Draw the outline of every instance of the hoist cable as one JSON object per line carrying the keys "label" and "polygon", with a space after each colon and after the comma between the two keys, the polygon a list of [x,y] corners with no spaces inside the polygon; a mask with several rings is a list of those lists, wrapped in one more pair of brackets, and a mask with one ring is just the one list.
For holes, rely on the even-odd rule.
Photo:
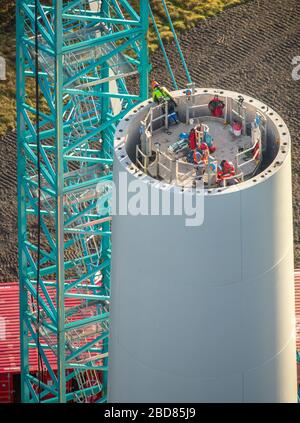
{"label": "hoist cable", "polygon": [[149,9],[150,15],[159,43],[161,49],[166,63],[167,68],[171,77],[173,84],[175,90],[178,90],[178,86],[172,69],[168,56],[161,37],[158,27],[151,8],[149,4]]}

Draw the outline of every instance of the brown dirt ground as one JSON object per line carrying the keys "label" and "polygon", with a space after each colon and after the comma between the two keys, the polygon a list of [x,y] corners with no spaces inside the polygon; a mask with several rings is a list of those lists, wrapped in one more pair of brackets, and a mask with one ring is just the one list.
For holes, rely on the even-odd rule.
{"label": "brown dirt ground", "polygon": [[[181,44],[193,79],[199,86],[214,87],[235,90],[261,99],[279,112],[286,121],[291,132],[293,143],[294,230],[295,238],[295,264],[300,267],[300,163],[299,159],[300,145],[298,134],[300,129],[299,116],[300,81],[296,82],[292,78],[292,59],[296,56],[300,56],[300,0],[254,0],[246,4],[227,10],[217,16],[201,22],[197,26],[180,37]],[[0,140],[1,173],[0,180],[0,281],[17,280],[17,205],[16,182],[16,136],[12,132]],[[154,77],[171,86],[170,80],[166,79],[166,72],[160,52],[156,52],[152,57]],[[186,81],[172,42],[167,49],[179,83],[183,87]]]}

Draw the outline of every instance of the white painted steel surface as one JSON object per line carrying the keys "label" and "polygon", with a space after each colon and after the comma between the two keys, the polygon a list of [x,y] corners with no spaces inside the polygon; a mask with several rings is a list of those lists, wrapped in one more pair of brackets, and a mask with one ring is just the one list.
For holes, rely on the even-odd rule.
{"label": "white painted steel surface", "polygon": [[[268,125],[268,148],[273,154],[272,160],[259,175],[237,186],[206,191],[204,198],[204,223],[198,227],[185,227],[185,216],[113,216],[111,339],[110,344],[109,402],[297,402],[295,321],[293,267],[292,199],[291,184],[291,149],[288,129],[277,113],[256,100],[244,96],[247,107],[267,111]],[[154,185],[160,193],[165,189],[166,183],[159,183],[136,169],[127,154],[132,155],[139,124],[150,104],[145,102],[123,120],[117,129],[115,142],[116,152],[114,172],[116,184],[121,172],[127,171],[128,184],[138,178],[148,185]],[[211,96],[215,90],[198,89],[199,94]],[[239,94],[223,91],[224,95],[237,99]],[[180,195],[180,189],[172,187],[172,196]],[[179,93],[181,101],[185,101],[184,93]]]}

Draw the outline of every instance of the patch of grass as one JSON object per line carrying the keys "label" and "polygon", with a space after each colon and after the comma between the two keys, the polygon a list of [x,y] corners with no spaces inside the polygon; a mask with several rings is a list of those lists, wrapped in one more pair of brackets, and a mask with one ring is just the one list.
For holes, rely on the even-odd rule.
{"label": "patch of grass", "polygon": [[15,74],[15,38],[14,33],[10,34],[0,34],[0,56],[4,57],[6,61],[6,80],[0,82],[0,136],[6,132],[15,128],[16,116],[15,84],[16,75]]}
{"label": "patch of grass", "polygon": [[0,9],[0,54],[6,61],[6,81],[0,81],[0,136],[9,130],[14,129],[16,120],[15,80],[15,26],[14,22],[15,18],[15,1],[7,0],[5,2],[1,2]]}
{"label": "patch of grass", "polygon": [[[0,81],[0,136],[15,128],[16,122],[15,78],[16,80],[15,65],[15,0],[6,0],[0,6],[0,55],[6,59],[7,67],[7,81]],[[229,7],[243,3],[250,0],[167,0],[167,4],[176,30],[182,32],[196,25],[199,20],[207,18],[220,12]],[[151,0],[150,3],[158,25],[159,30],[164,40],[169,41],[172,39],[172,34],[166,20],[164,10],[160,0]],[[149,43],[149,48],[151,52],[158,48],[158,44],[154,30],[151,28],[148,39]],[[29,84],[27,93],[30,99],[34,97],[34,84],[32,80]],[[128,0],[132,5],[138,6],[140,0]]]}

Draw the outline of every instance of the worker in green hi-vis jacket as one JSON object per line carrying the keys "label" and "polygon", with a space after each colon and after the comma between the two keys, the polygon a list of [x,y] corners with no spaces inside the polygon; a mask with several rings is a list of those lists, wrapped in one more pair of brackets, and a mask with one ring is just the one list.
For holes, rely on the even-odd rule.
{"label": "worker in green hi-vis jacket", "polygon": [[152,84],[153,94],[152,92],[153,99],[156,103],[161,104],[165,101],[169,102],[168,103],[168,113],[170,114],[174,113],[175,109],[176,105],[177,106],[176,102],[169,91],[164,87],[160,85],[157,81],[153,81]]}

